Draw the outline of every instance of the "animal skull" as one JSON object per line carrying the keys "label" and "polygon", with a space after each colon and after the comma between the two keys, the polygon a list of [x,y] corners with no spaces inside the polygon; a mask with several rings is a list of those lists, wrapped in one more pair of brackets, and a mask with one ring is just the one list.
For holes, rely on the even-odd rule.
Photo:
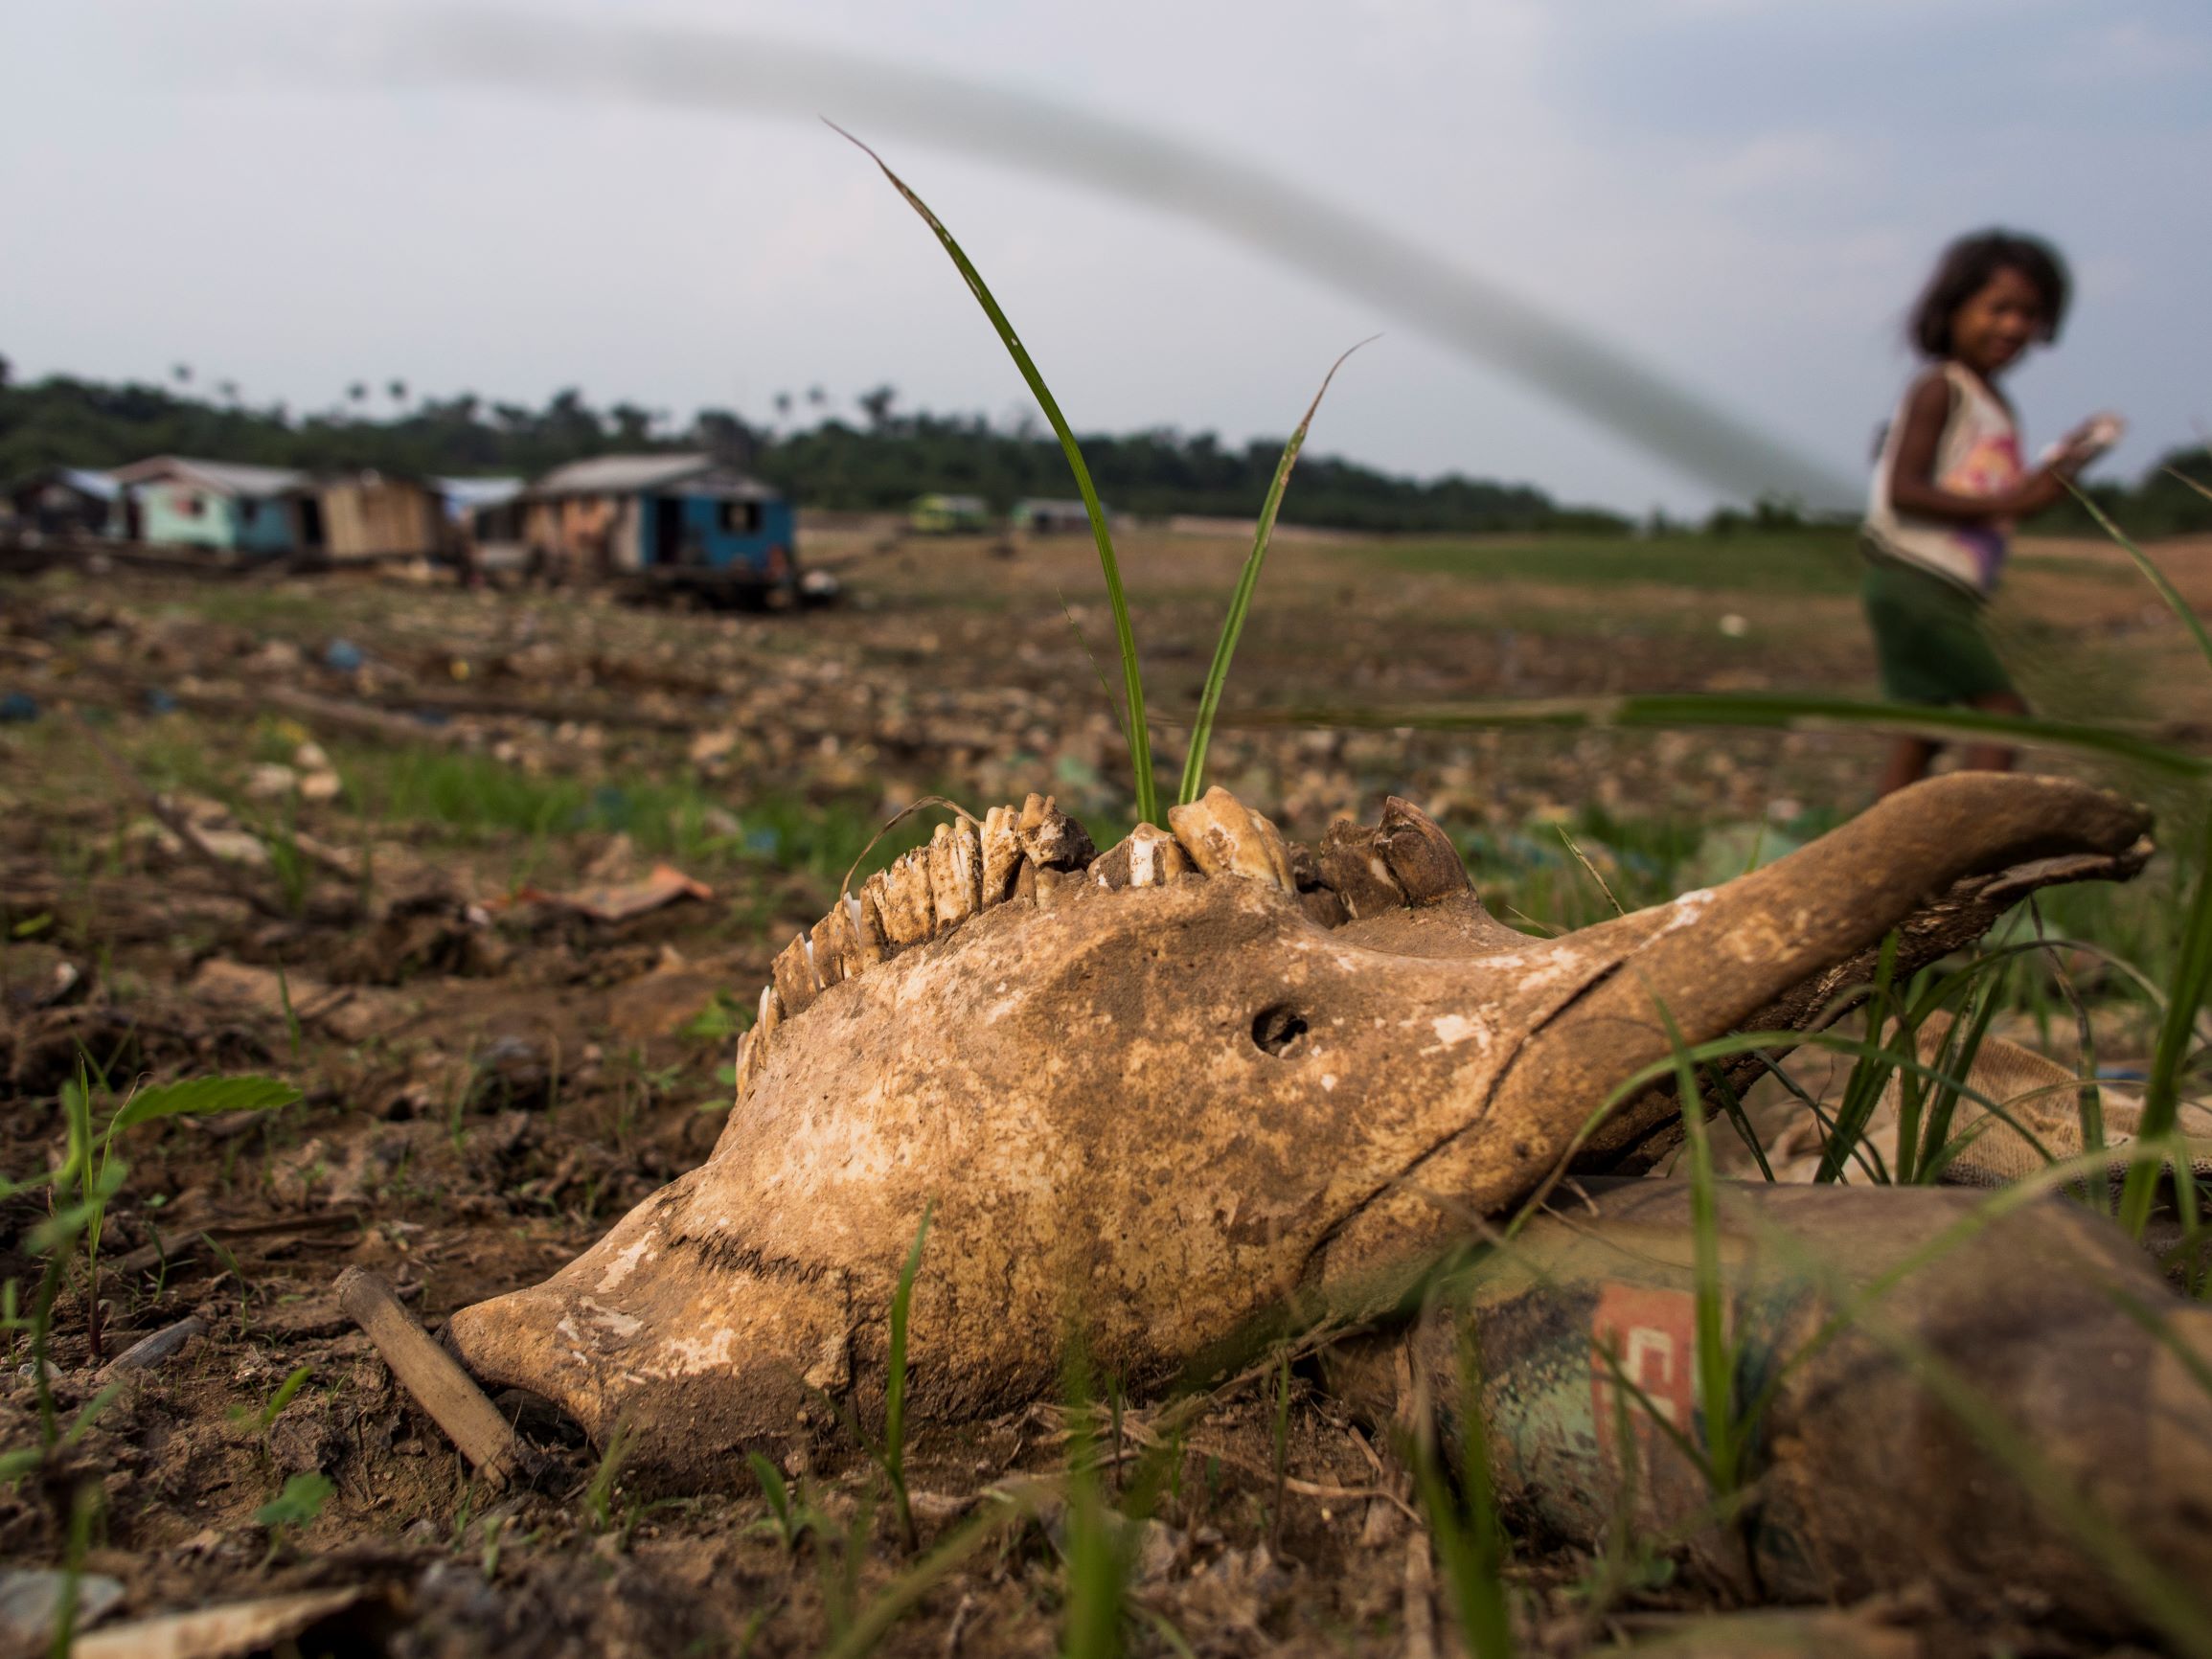
{"label": "animal skull", "polygon": [[[885,1315],[898,1272],[926,1207],[934,1216],[911,1318],[912,1410],[943,1420],[982,1416],[1053,1392],[1071,1331],[1102,1370],[1152,1386],[1288,1298],[1384,1294],[1392,1273],[1533,1190],[1620,1080],[1670,1052],[1659,1007],[1694,1043],[1780,1006],[1911,918],[1950,914],[1954,925],[1904,933],[1940,955],[1965,915],[1977,934],[2018,892],[2049,880],[2132,875],[2147,854],[2145,813],[2115,797],[2064,780],[1964,773],[1916,785],[1759,873],[1554,940],[1521,935],[1485,914],[1447,836],[1415,808],[1393,799],[1376,828],[1334,825],[1317,852],[1286,844],[1271,823],[1219,788],[1095,858],[1083,831],[1042,798],[944,828],[784,950],[741,1053],[737,1103],[710,1159],[639,1205],[602,1240],[545,1283],[456,1312],[449,1339],[478,1376],[549,1396],[599,1439],[627,1418],[637,1461],[692,1482],[815,1423],[819,1392],[879,1410]],[[1633,1106],[1631,1142],[1672,1107]]]}

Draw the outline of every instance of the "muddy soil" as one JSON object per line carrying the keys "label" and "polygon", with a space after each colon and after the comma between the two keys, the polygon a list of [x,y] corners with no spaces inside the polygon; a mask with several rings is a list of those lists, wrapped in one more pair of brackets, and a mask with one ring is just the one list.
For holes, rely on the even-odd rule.
{"label": "muddy soil", "polygon": [[[42,1471],[0,1489],[0,1557],[15,1575],[78,1559],[105,1624],[233,1600],[330,1590],[228,1651],[645,1655],[814,1652],[885,1614],[884,1651],[984,1656],[1054,1650],[1070,1592],[1063,1405],[954,1431],[924,1429],[907,1456],[922,1552],[909,1551],[860,1448],[832,1446],[785,1470],[809,1530],[791,1545],[757,1489],[668,1497],[634,1491],[558,1416],[514,1396],[502,1400],[549,1460],[532,1490],[485,1490],[336,1307],[332,1282],[350,1264],[380,1273],[433,1333],[454,1307],[538,1280],[710,1148],[727,1108],[733,1043],[776,949],[822,912],[854,859],[878,864],[920,833],[906,825],[866,849],[882,818],[933,792],[981,807],[1048,789],[1107,839],[1129,822],[1124,755],[1100,676],[1112,638],[1084,545],[901,540],[877,529],[816,541],[848,591],[834,610],[761,616],[623,609],[580,594],[458,590],[391,575],[238,581],[57,571],[0,590],[0,1173],[26,1178],[62,1156],[61,1092],[81,1078],[103,1106],[138,1086],[213,1072],[271,1074],[303,1092],[280,1112],[148,1124],[117,1143],[127,1172],[104,1217],[97,1288],[80,1266],[57,1299],[49,1375],[62,1424],[121,1383]],[[1326,699],[1372,706],[1634,691],[1872,688],[1849,582],[1600,580],[1520,562],[1482,580],[1379,544],[1305,538],[1278,550],[1231,689],[1243,711]],[[1351,1422],[1303,1365],[1212,1396],[1160,1458],[1159,1401],[1096,1414],[1106,1485],[1156,1473],[1152,1517],[1132,1531],[1133,1648],[1146,1653],[1448,1652],[1457,1644],[1390,1436]],[[1580,812],[1618,821],[1814,827],[1863,804],[1881,742],[1859,735],[1351,732],[1240,727],[1216,739],[1215,775],[1304,837],[1397,791],[1494,847]],[[2100,549],[2050,548],[2022,561],[2018,622],[2060,657],[2103,665],[2081,684],[2185,740],[2212,713],[2183,670],[2187,642]],[[1565,1655],[1678,1635],[1682,1619],[1725,1609],[1665,1563],[1630,1586],[1602,1579],[1590,1558],[1523,1536],[1510,1570],[1526,1651]],[[1242,549],[1235,541],[1136,536],[1126,553],[1170,768]],[[1913,1603],[1791,1624],[1766,1652],[2041,1651],[2023,1630],[1950,1630],[1939,1607]],[[45,1188],[0,1203],[0,1271],[32,1296]],[[39,1442],[30,1350],[16,1331],[0,1398],[0,1447]],[[34,1579],[9,1579],[0,1648],[44,1650]],[[307,1475],[331,1483],[319,1511],[272,1528],[264,1506]],[[916,1560],[992,1515],[979,1547],[917,1588]],[[182,1323],[184,1340],[149,1366],[111,1372],[117,1354]],[[80,1552],[67,1539],[72,1503],[99,1493]],[[2211,587],[2190,549],[2183,585]]]}

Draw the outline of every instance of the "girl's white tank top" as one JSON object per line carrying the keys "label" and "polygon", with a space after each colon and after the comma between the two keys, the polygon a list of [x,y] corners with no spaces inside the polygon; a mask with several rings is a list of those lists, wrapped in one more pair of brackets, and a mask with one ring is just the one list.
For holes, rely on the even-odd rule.
{"label": "girl's white tank top", "polygon": [[[2006,521],[1968,524],[1898,513],[1890,503],[1889,481],[1911,394],[1908,388],[1891,420],[1876,464],[1864,531],[1872,554],[1928,571],[1977,595],[1985,596],[1995,588],[2007,553],[2010,526]],[[1973,373],[1949,362],[1943,370],[1951,391],[1950,410],[1937,446],[1933,482],[1948,492],[1973,497],[1994,497],[2014,489],[2023,476],[2018,434],[2012,415]]]}

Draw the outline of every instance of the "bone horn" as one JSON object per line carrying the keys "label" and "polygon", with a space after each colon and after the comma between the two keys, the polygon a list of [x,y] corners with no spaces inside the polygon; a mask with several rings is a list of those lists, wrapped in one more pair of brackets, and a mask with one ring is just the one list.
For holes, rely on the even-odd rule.
{"label": "bone horn", "polygon": [[1640,1068],[1670,1053],[1660,1005],[1689,1044],[1724,1034],[1809,975],[1880,941],[1891,928],[1960,878],[2065,852],[2123,853],[2149,828],[2147,811],[2106,791],[2069,781],[1976,771],[1926,781],[1884,799],[1853,821],[1785,858],[1709,892],[1686,895],[1670,905],[1633,915],[1579,936],[1602,954],[1618,939],[1622,965],[1531,1036],[1496,1093],[1494,1125],[1541,1107],[1538,1096],[1595,1102]]}

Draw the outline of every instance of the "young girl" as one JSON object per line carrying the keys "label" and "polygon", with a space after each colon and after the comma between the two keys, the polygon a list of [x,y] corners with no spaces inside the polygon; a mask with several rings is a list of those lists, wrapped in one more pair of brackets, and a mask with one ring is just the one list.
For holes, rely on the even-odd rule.
{"label": "young girl", "polygon": [[[2065,493],[2065,482],[2119,436],[2116,419],[2100,416],[2070,434],[2032,471],[2023,466],[2014,415],[1995,381],[2035,344],[2055,340],[2068,303],[2069,278],[2057,251],[2035,238],[1992,231],[1959,239],[1948,249],[1916,306],[1908,327],[1910,342],[1930,363],[1911,384],[1886,432],[1877,465],[1862,545],[1869,558],[1864,596],[1878,648],[1883,693],[1891,700],[2023,714],[2029,712],[1986,638],[1981,616],[2005,562],[2011,522],[2051,505]],[[1883,795],[1925,776],[1940,745],[1930,739],[1900,738],[1880,781]],[[1963,762],[1970,767],[2007,769],[2013,752],[1988,743],[1969,746]]]}

